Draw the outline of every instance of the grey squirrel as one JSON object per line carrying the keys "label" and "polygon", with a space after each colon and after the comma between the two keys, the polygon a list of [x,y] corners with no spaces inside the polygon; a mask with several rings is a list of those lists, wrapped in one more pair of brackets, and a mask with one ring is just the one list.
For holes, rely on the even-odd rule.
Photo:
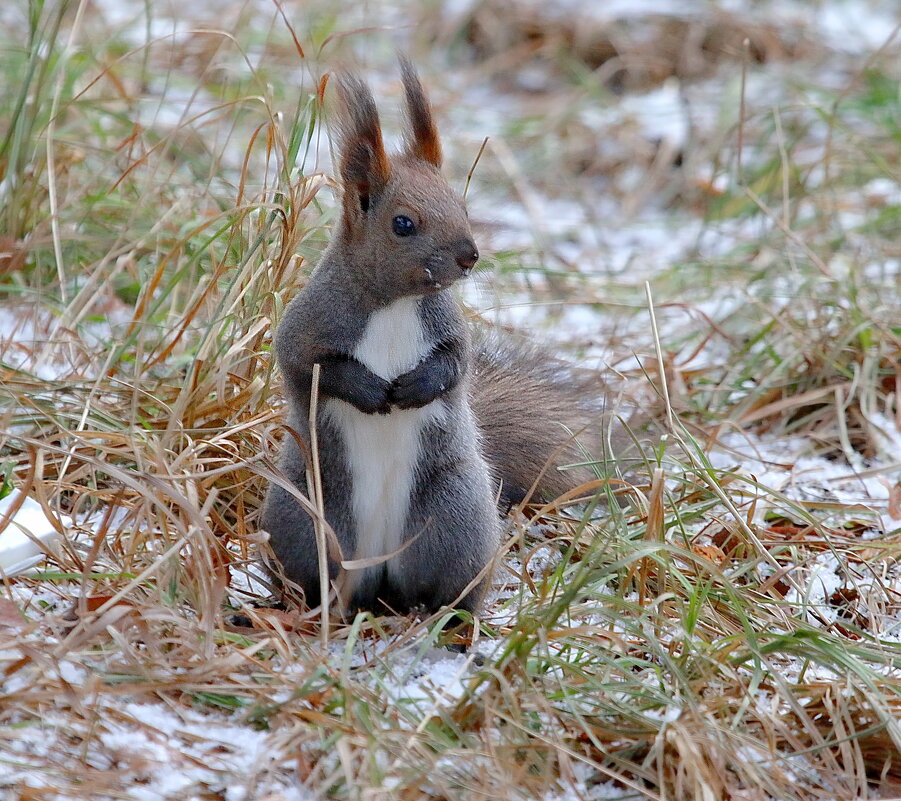
{"label": "grey squirrel", "polygon": [[[408,115],[404,152],[390,156],[385,152],[376,105],[367,84],[351,74],[337,80],[342,109],[337,148],[343,208],[329,245],[306,285],[289,304],[275,335],[275,354],[284,379],[290,416],[279,462],[281,470],[306,497],[312,372],[319,363],[317,435],[325,517],[337,536],[344,561],[394,555],[374,565],[346,572],[343,593],[352,609],[436,610],[446,605],[477,613],[490,580],[487,567],[498,550],[501,528],[496,504],[522,501],[537,481],[536,497],[551,498],[593,476],[585,467],[562,473],[557,466],[585,460],[571,438],[596,417],[598,392],[543,353],[490,336],[473,337],[449,287],[472,271],[479,257],[464,202],[441,175],[441,146],[428,99],[411,63],[400,59]],[[320,588],[314,522],[288,490],[273,481],[266,497],[261,521],[285,577],[301,587],[310,606],[318,603]],[[329,559],[330,579],[339,575],[339,564]]]}

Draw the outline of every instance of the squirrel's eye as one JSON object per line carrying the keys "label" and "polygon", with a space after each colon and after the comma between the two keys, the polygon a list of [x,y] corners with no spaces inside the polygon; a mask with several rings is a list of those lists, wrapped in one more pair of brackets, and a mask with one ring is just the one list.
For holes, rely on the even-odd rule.
{"label": "squirrel's eye", "polygon": [[416,227],[412,220],[405,216],[400,215],[394,217],[392,221],[392,229],[395,235],[402,237],[410,236],[416,233]]}

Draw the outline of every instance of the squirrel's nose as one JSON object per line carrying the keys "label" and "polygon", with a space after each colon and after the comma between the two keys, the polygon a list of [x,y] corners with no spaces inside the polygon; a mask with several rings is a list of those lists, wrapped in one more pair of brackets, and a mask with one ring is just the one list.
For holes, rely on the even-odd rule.
{"label": "squirrel's nose", "polygon": [[464,276],[468,276],[472,270],[479,258],[479,252],[474,242],[469,237],[464,237],[457,242],[454,248],[454,253],[456,260],[462,271]]}

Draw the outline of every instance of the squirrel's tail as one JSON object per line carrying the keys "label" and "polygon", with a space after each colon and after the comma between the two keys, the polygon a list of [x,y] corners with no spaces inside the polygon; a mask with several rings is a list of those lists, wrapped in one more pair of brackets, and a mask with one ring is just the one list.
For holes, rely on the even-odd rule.
{"label": "squirrel's tail", "polygon": [[540,348],[522,344],[491,333],[476,341],[474,351],[471,403],[482,434],[486,457],[501,485],[501,500],[509,505],[524,500],[546,501],[597,477],[610,453],[609,439],[603,434],[617,410],[607,408],[610,390],[597,372],[579,370],[550,356]]}

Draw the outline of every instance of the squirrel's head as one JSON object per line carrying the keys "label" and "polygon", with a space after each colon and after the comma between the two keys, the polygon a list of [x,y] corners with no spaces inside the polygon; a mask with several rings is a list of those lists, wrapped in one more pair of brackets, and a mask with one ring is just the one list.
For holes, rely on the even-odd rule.
{"label": "squirrel's head", "polygon": [[405,59],[400,60],[406,99],[407,127],[404,152],[389,157],[384,148],[378,114],[369,86],[355,76],[342,76],[337,84],[342,105],[338,153],[343,194],[342,219],[339,234],[356,268],[365,274],[359,276],[380,296],[388,300],[409,295],[425,295],[440,291],[470,273],[479,257],[462,197],[452,190],[441,174],[441,147],[430,104],[412,65]]}

